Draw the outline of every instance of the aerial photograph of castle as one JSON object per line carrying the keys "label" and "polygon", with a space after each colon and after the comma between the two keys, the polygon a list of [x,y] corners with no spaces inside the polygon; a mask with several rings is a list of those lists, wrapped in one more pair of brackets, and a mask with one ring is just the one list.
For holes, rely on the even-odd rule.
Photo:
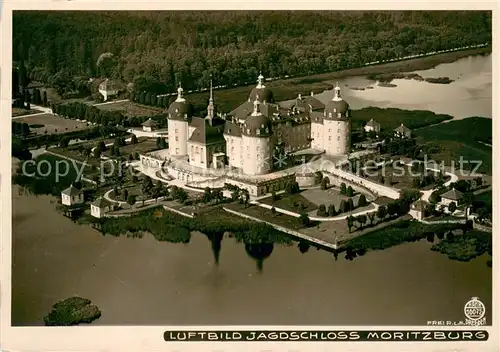
{"label": "aerial photograph of castle", "polygon": [[472,301],[481,305],[484,314],[473,319],[476,325],[492,325],[492,182],[492,12],[481,11],[14,11],[12,21],[12,288],[11,319],[13,326],[122,325],[434,325],[472,321],[463,308]]}

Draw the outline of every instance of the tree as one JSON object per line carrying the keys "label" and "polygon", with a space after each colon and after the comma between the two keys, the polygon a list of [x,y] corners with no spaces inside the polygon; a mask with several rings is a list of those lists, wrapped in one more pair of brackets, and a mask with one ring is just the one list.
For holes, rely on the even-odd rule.
{"label": "tree", "polygon": [[125,201],[127,201],[128,197],[128,191],[127,189],[123,189],[122,192],[122,196],[121,198]]}
{"label": "tree", "polygon": [[101,141],[97,144],[96,149],[98,149],[102,152],[106,151],[107,149],[106,145],[104,141]]}
{"label": "tree", "polygon": [[188,195],[186,191],[182,188],[179,188],[177,192],[177,200],[182,203],[183,203],[188,199]]}
{"label": "tree", "polygon": [[134,133],[131,138],[131,144],[137,144],[138,142],[138,141],[137,137]]}
{"label": "tree", "polygon": [[361,194],[358,201],[358,207],[363,207],[367,205],[367,203],[366,196],[363,194]]}
{"label": "tree", "polygon": [[327,215],[326,212],[326,206],[323,204],[319,205],[319,206],[317,210],[317,216],[324,217]]}
{"label": "tree", "polygon": [[353,190],[351,186],[349,186],[346,191],[346,195],[349,197],[352,197],[354,194]]}
{"label": "tree", "polygon": [[69,147],[68,146],[70,141],[70,137],[66,136],[64,136],[60,139],[59,144],[59,146],[63,148]]}
{"label": "tree", "polygon": [[309,226],[310,222],[310,220],[307,214],[303,212],[302,212],[299,217],[299,220],[302,226],[307,227],[305,226]]}
{"label": "tree", "polygon": [[387,214],[387,207],[383,205],[382,205],[378,207],[376,214],[378,218],[382,220],[385,219],[385,218]]}
{"label": "tree", "polygon": [[468,191],[464,193],[461,200],[465,207],[465,216],[467,220],[468,218],[468,216],[469,210],[473,203],[475,198],[474,194],[472,191],[468,190]]}
{"label": "tree", "polygon": [[381,184],[384,184],[385,183],[385,179],[384,176],[381,175],[379,178],[378,182]]}
{"label": "tree", "polygon": [[333,217],[336,215],[336,210],[334,205],[332,204],[331,203],[328,207],[328,216]]}
{"label": "tree", "polygon": [[398,203],[395,201],[390,203],[389,203],[387,207],[387,212],[391,217],[396,215],[398,213],[399,209],[400,208]]}
{"label": "tree", "polygon": [[456,211],[457,207],[457,206],[455,202],[451,202],[448,206],[448,210],[452,213],[454,213]]}
{"label": "tree", "polygon": [[20,60],[19,65],[19,84],[21,88],[22,89],[26,89],[29,83],[29,80],[26,68],[24,62],[24,60]]}
{"label": "tree", "polygon": [[291,181],[286,184],[286,193],[291,194],[295,194],[300,192],[300,189],[298,183],[295,181]]}
{"label": "tree", "polygon": [[45,91],[43,91],[42,105],[46,107],[47,105],[48,107],[48,101],[47,92]]}
{"label": "tree", "polygon": [[349,211],[349,207],[348,203],[344,200],[342,200],[339,207],[341,209],[339,209],[341,213],[345,213]]}
{"label": "tree", "polygon": [[350,211],[354,210],[355,206],[354,208],[354,203],[352,198],[348,198],[347,202],[348,206],[348,211]]}
{"label": "tree", "polygon": [[315,174],[315,182],[316,184],[320,184],[323,178],[323,175],[321,171],[316,171]]}
{"label": "tree", "polygon": [[350,234],[351,232],[351,230],[354,225],[355,218],[351,215],[346,218],[347,224],[349,231]]}
{"label": "tree", "polygon": [[320,185],[321,190],[326,190],[328,187],[330,182],[328,177],[323,177],[325,178],[322,178]]}
{"label": "tree", "polygon": [[210,187],[206,187],[204,190],[204,192],[202,198],[202,202],[205,203],[209,203],[212,199],[212,192]]}
{"label": "tree", "polygon": [[274,202],[278,200],[278,198],[276,193],[273,189],[272,194],[272,201]]}
{"label": "tree", "polygon": [[127,198],[126,202],[130,205],[131,205],[131,206],[135,204],[136,200],[136,196],[134,195],[129,195]]}
{"label": "tree", "polygon": [[277,214],[276,208],[273,206],[271,209],[272,216],[276,216]]}
{"label": "tree", "polygon": [[429,197],[429,202],[433,204],[436,204],[440,202],[441,201],[441,197],[437,191],[433,191]]}
{"label": "tree", "polygon": [[347,192],[346,185],[345,183],[341,183],[340,190],[341,194],[346,195]]}
{"label": "tree", "polygon": [[367,221],[367,216],[363,214],[358,216],[357,215],[356,220],[360,223],[361,227],[362,229],[364,225]]}
{"label": "tree", "polygon": [[370,225],[373,225],[375,219],[376,213],[377,212],[371,212],[367,214],[368,218],[370,221]]}
{"label": "tree", "polygon": [[93,154],[96,159],[100,159],[102,153],[101,149],[97,148],[95,148]]}
{"label": "tree", "polygon": [[161,181],[158,181],[158,182],[154,187],[152,190],[152,195],[154,199],[155,197],[155,202],[157,202],[159,198],[163,196],[165,192],[163,184]]}

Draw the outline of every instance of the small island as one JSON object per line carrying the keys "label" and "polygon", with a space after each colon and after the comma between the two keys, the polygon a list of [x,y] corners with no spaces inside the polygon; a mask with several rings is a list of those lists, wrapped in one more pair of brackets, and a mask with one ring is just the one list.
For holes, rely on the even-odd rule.
{"label": "small island", "polygon": [[51,312],[43,319],[46,326],[70,326],[85,323],[90,323],[101,317],[101,313],[97,306],[91,304],[91,300],[75,296],[58,302],[54,304]]}
{"label": "small island", "polygon": [[422,81],[435,84],[449,84],[455,81],[447,77],[442,77],[432,78],[434,77],[425,78],[420,75],[416,73],[404,73],[398,72],[400,73],[376,74],[367,75],[367,79],[379,82],[378,86],[389,87],[394,87],[395,85],[389,84],[395,79],[404,79]]}

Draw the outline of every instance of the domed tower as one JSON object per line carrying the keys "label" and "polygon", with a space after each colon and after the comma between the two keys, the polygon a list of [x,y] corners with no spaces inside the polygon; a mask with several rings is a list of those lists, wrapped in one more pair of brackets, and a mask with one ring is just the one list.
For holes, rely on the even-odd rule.
{"label": "domed tower", "polygon": [[261,73],[258,77],[258,82],[257,86],[253,88],[249,96],[248,101],[250,102],[258,100],[261,103],[274,103],[274,97],[272,91],[264,85],[264,77]]}
{"label": "domed tower", "polygon": [[188,134],[189,129],[188,126],[191,119],[191,110],[189,105],[183,96],[183,89],[179,84],[177,99],[168,107],[168,139],[170,155],[177,156],[187,155],[187,141],[189,137]]}
{"label": "domed tower", "polygon": [[249,115],[241,128],[242,138],[243,173],[249,175],[259,175],[269,173],[272,169],[273,158],[272,154],[271,131],[271,122],[267,117],[263,115],[259,109],[260,102],[255,99],[253,113]]}
{"label": "domed tower", "polygon": [[350,153],[350,140],[351,130],[350,111],[348,103],[342,100],[340,88],[337,83],[334,96],[332,100],[326,104],[323,116],[324,139],[323,144],[326,154],[331,155],[344,155]]}

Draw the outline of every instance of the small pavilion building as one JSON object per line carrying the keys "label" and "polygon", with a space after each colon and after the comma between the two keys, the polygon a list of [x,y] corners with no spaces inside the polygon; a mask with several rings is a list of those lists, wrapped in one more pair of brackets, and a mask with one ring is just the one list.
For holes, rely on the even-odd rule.
{"label": "small pavilion building", "polygon": [[106,79],[106,80],[102,82],[99,86],[99,93],[103,96],[103,100],[106,101],[113,97],[115,97],[118,95],[119,91],[118,85],[112,80]]}
{"label": "small pavilion building", "polygon": [[100,218],[104,216],[104,214],[112,210],[113,208],[113,204],[104,198],[100,197],[94,201],[91,205],[91,214],[93,217]]}
{"label": "small pavilion building", "polygon": [[428,206],[430,204],[422,200],[418,200],[411,204],[409,214],[415,219],[419,220],[423,220],[426,216],[425,211],[426,213],[426,209]]}
{"label": "small pavilion building", "polygon": [[155,121],[150,118],[142,124],[143,128],[143,131],[147,132],[151,132],[157,129],[158,125],[156,121]]}
{"label": "small pavilion building", "polygon": [[365,132],[374,132],[377,134],[379,134],[381,129],[381,124],[371,118],[370,121],[368,121],[364,127]]}
{"label": "small pavilion building", "polygon": [[84,194],[82,190],[75,187],[75,186],[71,185],[71,186],[61,192],[61,202],[63,205],[70,206],[77,204],[81,204],[84,203]]}
{"label": "small pavilion building", "polygon": [[442,194],[441,195],[441,204],[448,206],[453,202],[455,202],[457,206],[460,204],[463,196],[463,193],[455,189],[452,189]]}
{"label": "small pavilion building", "polygon": [[394,128],[394,133],[395,137],[402,138],[411,138],[411,130],[402,123],[402,124],[395,129]]}

